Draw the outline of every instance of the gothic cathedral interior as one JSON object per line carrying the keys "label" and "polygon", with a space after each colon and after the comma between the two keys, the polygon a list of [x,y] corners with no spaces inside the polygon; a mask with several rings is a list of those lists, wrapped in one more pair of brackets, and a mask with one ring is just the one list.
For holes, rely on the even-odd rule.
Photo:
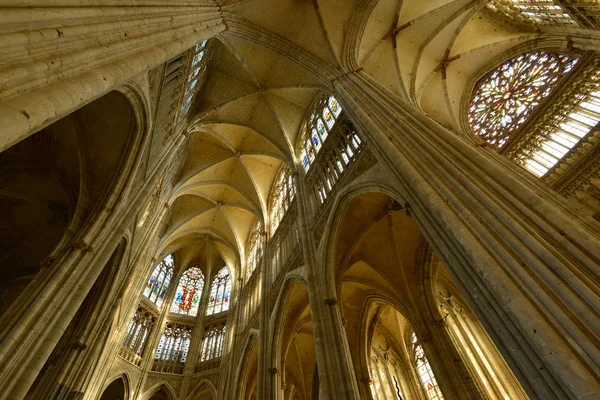
{"label": "gothic cathedral interior", "polygon": [[600,400],[600,0],[0,0],[0,400]]}

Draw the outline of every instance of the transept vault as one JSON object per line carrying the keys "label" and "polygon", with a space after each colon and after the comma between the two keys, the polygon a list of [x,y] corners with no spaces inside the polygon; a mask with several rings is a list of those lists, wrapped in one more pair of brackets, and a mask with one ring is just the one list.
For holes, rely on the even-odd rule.
{"label": "transept vault", "polygon": [[600,4],[579,0],[278,0],[45,0],[3,0],[0,9],[0,399],[85,400],[287,400],[600,399]]}

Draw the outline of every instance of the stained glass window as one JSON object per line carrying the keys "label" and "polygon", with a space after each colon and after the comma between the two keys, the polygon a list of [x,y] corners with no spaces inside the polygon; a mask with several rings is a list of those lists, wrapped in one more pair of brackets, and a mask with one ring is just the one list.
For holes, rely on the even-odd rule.
{"label": "stained glass window", "polygon": [[229,310],[229,306],[231,287],[231,283],[229,271],[227,267],[223,267],[215,276],[212,283],[208,307],[206,315],[210,315]]}
{"label": "stained glass window", "polygon": [[225,337],[226,328],[225,324],[211,326],[206,328],[205,333],[203,338],[203,342],[200,357],[200,362],[202,362],[221,357],[222,356],[224,339]]}
{"label": "stained glass window", "polygon": [[579,59],[576,57],[537,51],[522,54],[507,61],[480,80],[477,84],[469,107],[468,116],[471,127],[475,133],[497,148],[501,148],[511,136],[512,133],[526,121],[535,107],[539,105],[542,100],[549,95],[560,79],[572,69]]}
{"label": "stained glass window", "polygon": [[192,327],[171,322],[167,322],[165,329],[159,342],[155,356],[155,362],[159,362],[177,364],[184,364],[186,360],[189,348],[192,331]]}
{"label": "stained glass window", "polygon": [[282,219],[289,207],[295,196],[295,184],[294,179],[291,174],[291,170],[285,164],[280,170],[277,175],[271,192],[269,208],[270,212],[271,236],[276,231]]}
{"label": "stained glass window", "polygon": [[253,272],[260,263],[262,259],[263,249],[263,242],[260,223],[257,221],[252,231],[248,244],[248,250],[246,268],[246,279],[249,279]]}
{"label": "stained glass window", "polygon": [[578,25],[577,21],[564,9],[554,0],[494,0],[488,3],[487,7],[494,12],[498,12],[509,18],[518,21],[546,25],[546,24],[553,25],[557,24],[574,26]]}
{"label": "stained glass window", "polygon": [[174,260],[172,256],[168,255],[163,260],[154,270],[144,290],[144,296],[147,298],[159,308],[162,306],[168,287],[173,275]]}
{"label": "stained glass window", "polygon": [[180,280],[171,308],[171,312],[185,315],[196,316],[197,314],[204,283],[204,276],[200,268],[196,267],[192,267],[185,271]]}
{"label": "stained glass window", "polygon": [[315,159],[316,155],[321,149],[324,142],[326,140],[334,126],[342,110],[334,96],[321,98],[315,105],[315,110],[311,115],[307,121],[305,130],[300,142],[304,145],[301,154],[301,162],[305,170],[307,171]]}
{"label": "stained glass window", "polygon": [[156,320],[156,317],[142,307],[138,307],[127,330],[122,342],[122,346],[131,352],[141,357],[148,337]]}
{"label": "stained glass window", "polygon": [[384,355],[379,349],[372,348],[371,355],[370,375],[372,380],[371,390],[374,400],[403,400],[402,392],[398,380],[398,371],[402,369],[398,357],[391,350]]}
{"label": "stained glass window", "polygon": [[194,47],[191,59],[191,63],[189,64],[189,71],[185,86],[185,89],[179,111],[178,121],[180,122],[185,118],[191,107],[195,95],[198,91],[203,80],[206,69],[206,59],[205,59],[207,42],[206,40],[199,43]]}
{"label": "stained glass window", "polygon": [[534,146],[520,146],[514,157],[529,170],[539,177],[543,176],[570,152],[580,141],[591,133],[600,121],[600,69],[591,74],[586,74],[585,85],[575,86],[584,90],[576,90],[572,93],[564,95],[559,104],[551,110],[549,118],[541,118],[540,125],[536,126],[533,133],[542,133],[537,135],[537,139],[533,140]]}
{"label": "stained glass window", "polygon": [[426,357],[422,346],[419,342],[415,333],[413,331],[412,338],[412,352],[415,363],[416,363],[417,373],[429,400],[443,400],[444,398],[438,385],[429,363]]}

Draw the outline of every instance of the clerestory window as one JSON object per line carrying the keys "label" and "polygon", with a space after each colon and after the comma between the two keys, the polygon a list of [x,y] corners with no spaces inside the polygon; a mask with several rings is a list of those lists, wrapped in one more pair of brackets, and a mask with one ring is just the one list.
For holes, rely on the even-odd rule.
{"label": "clerestory window", "polygon": [[296,192],[295,185],[295,181],[290,168],[284,165],[282,166],[275,179],[272,191],[271,192],[269,205],[270,215],[269,213],[271,227],[270,231],[271,237],[277,229],[280,223],[295,197]]}
{"label": "clerestory window", "polygon": [[496,149],[541,178],[556,166],[585,138],[594,131],[600,119],[600,70],[598,60],[588,57],[580,57],[540,51],[532,51],[510,59],[481,79],[476,85],[468,113],[472,130]]}
{"label": "clerestory window", "polygon": [[199,267],[191,267],[184,272],[180,279],[177,289],[170,311],[174,313],[192,316],[196,316],[197,315],[203,288],[204,286],[204,275]]}
{"label": "clerestory window", "polygon": [[262,259],[263,249],[263,239],[261,229],[261,224],[257,221],[253,229],[249,239],[248,246],[248,250],[246,262],[246,279],[249,279],[254,271],[260,263]]}
{"label": "clerestory window", "polygon": [[144,296],[158,307],[162,306],[167,290],[173,275],[174,261],[172,256],[168,254],[155,269],[150,277],[144,290]]}
{"label": "clerestory window", "polygon": [[200,362],[204,362],[213,359],[218,358],[222,356],[224,339],[226,330],[225,323],[206,327],[203,339],[203,342],[200,357]]}
{"label": "clerestory window", "polygon": [[209,302],[207,309],[206,315],[216,314],[228,310],[229,306],[231,287],[231,281],[229,271],[227,267],[223,267],[214,277],[211,287]]}

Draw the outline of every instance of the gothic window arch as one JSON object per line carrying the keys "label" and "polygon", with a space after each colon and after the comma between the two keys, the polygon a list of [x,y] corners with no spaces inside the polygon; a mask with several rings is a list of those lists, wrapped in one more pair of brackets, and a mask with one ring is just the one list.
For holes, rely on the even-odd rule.
{"label": "gothic window arch", "polygon": [[181,122],[187,115],[193,103],[196,94],[199,90],[205,78],[207,67],[207,40],[204,40],[196,45],[192,50],[189,65],[188,74],[185,83],[180,107],[178,113],[178,122]]}
{"label": "gothic window arch", "polygon": [[509,140],[511,133],[523,124],[543,99],[549,95],[561,78],[571,70],[579,59],[576,57],[539,51],[533,51],[521,54],[506,61],[479,80],[475,87],[468,112],[468,118],[473,132],[495,147],[500,149]]}
{"label": "gothic window arch", "polygon": [[120,354],[137,365],[139,365],[140,358],[143,354],[148,338],[156,321],[156,316],[141,306],[139,306],[134,315],[126,332],[121,344],[123,351],[120,351]]}
{"label": "gothic window arch", "polygon": [[428,400],[443,400],[444,398],[431,368],[422,346],[418,340],[415,332],[413,332],[411,338],[412,345],[411,348],[411,352],[415,365],[419,379],[426,393]]}
{"label": "gothic window arch", "polygon": [[200,357],[200,362],[208,361],[212,359],[218,358],[222,356],[225,334],[226,330],[226,326],[223,322],[222,324],[217,324],[206,328],[203,339],[202,347]]}
{"label": "gothic window arch", "polygon": [[264,242],[262,233],[261,228],[261,224],[257,221],[252,229],[247,248],[248,248],[246,263],[246,279],[249,279],[254,271],[260,263],[262,259]]}
{"label": "gothic window arch", "polygon": [[[473,131],[505,155],[537,176],[542,177],[559,166],[562,160],[592,134],[600,119],[600,59],[591,57],[583,58],[546,52],[532,51],[518,56],[504,63],[478,82],[469,109],[469,120]],[[538,107],[543,100],[545,107]],[[553,90],[560,90],[555,95]]]}
{"label": "gothic window arch", "polygon": [[303,167],[307,185],[311,190],[318,206],[324,204],[326,200],[339,182],[355,162],[364,145],[363,140],[334,96],[328,95],[323,95],[315,100],[312,112],[302,127],[299,143],[300,161]]}
{"label": "gothic window arch", "polygon": [[167,290],[173,275],[174,261],[173,256],[168,255],[158,264],[150,277],[144,290],[144,295],[149,301],[153,303],[159,308],[162,306]]}
{"label": "gothic window arch", "polygon": [[372,393],[375,400],[403,400],[404,398],[401,387],[400,380],[400,372],[402,368],[399,357],[391,350],[386,351],[382,351],[376,347],[372,347],[370,364],[371,384]]}
{"label": "gothic window arch", "polygon": [[291,173],[291,169],[284,164],[279,171],[274,182],[273,188],[271,192],[269,208],[270,213],[271,235],[276,231],[280,223],[295,197],[296,192],[295,187],[295,180]]}
{"label": "gothic window arch", "polygon": [[229,271],[227,267],[223,267],[215,276],[212,283],[209,301],[206,314],[207,316],[229,310],[231,286],[231,281]]}
{"label": "gothic window arch", "polygon": [[187,269],[180,278],[177,289],[170,311],[174,313],[192,316],[196,316],[198,312],[201,296],[204,285],[204,275],[199,267],[195,266]]}
{"label": "gothic window arch", "polygon": [[306,123],[301,141],[302,146],[301,155],[301,162],[305,171],[308,171],[315,160],[317,154],[321,149],[325,141],[328,137],[342,111],[340,104],[334,96],[328,96],[320,99],[316,104],[312,113]]}
{"label": "gothic window arch", "polygon": [[156,350],[153,369],[155,371],[181,373],[184,365],[186,361],[192,334],[192,327],[187,325],[173,322],[167,322],[164,330]]}

